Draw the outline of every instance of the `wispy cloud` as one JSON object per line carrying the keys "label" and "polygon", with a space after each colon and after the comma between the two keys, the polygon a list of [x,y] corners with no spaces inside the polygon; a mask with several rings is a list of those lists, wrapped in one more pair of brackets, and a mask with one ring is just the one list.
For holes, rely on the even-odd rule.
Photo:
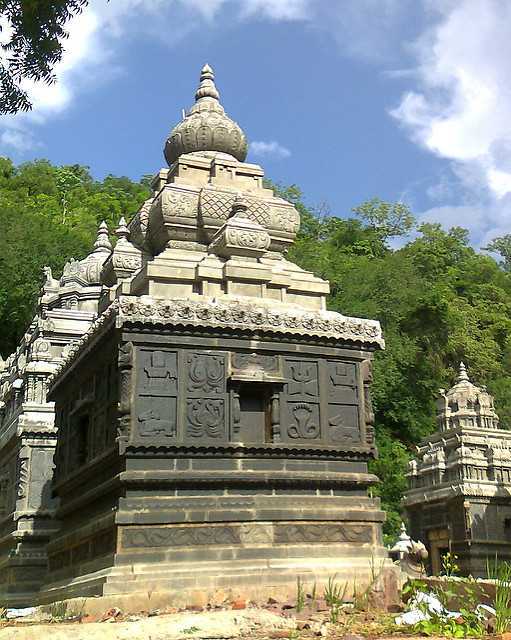
{"label": "wispy cloud", "polygon": [[316,4],[315,0],[241,0],[242,15],[246,17],[260,15],[275,20],[308,20],[311,16],[311,10],[314,4]]}
{"label": "wispy cloud", "polygon": [[414,80],[415,87],[405,92],[398,106],[391,111],[392,116],[405,127],[414,141],[437,156],[451,161],[452,174],[457,183],[456,188],[457,197],[465,201],[445,209],[434,208],[424,214],[428,218],[438,214],[444,220],[472,227],[478,236],[475,240],[484,242],[489,236],[511,231],[511,226],[503,212],[511,190],[511,83],[508,66],[508,61],[511,55],[511,4],[495,0],[460,0],[456,2],[429,2],[435,13],[435,24],[414,43],[413,50],[417,61]]}
{"label": "wispy cloud", "polygon": [[[69,37],[65,42],[65,53],[62,60],[54,69],[57,82],[51,85],[31,82],[23,83],[33,105],[33,111],[2,118],[0,129],[0,152],[22,154],[39,144],[33,131],[36,127],[66,110],[83,91],[92,87],[92,78],[98,79],[96,71],[101,68],[102,81],[108,81],[108,74],[113,77],[120,68],[116,65],[115,52],[117,43],[127,32],[161,37],[165,32],[165,42],[171,45],[177,43],[205,23],[211,26],[220,11],[229,9],[231,21],[259,18],[274,20],[291,20],[306,19],[310,7],[317,0],[123,0],[119,2],[109,2],[105,0],[92,0],[87,8],[68,24]],[[175,14],[179,9],[182,20],[176,25]],[[165,24],[172,24],[172,29],[165,29]]]}
{"label": "wispy cloud", "polygon": [[250,143],[249,150],[254,156],[265,157],[270,157],[282,159],[287,158],[291,156],[291,151],[276,141],[254,141]]}
{"label": "wispy cloud", "polygon": [[[150,34],[173,46],[206,25],[210,28],[222,28],[223,24],[250,20],[293,21],[324,32],[338,45],[339,51],[378,66],[387,82],[399,81],[409,86],[391,113],[394,120],[405,128],[411,140],[436,156],[450,162],[451,174],[437,185],[421,186],[423,196],[430,197],[433,206],[422,214],[424,219],[438,217],[446,222],[470,227],[480,243],[495,234],[511,231],[506,209],[511,193],[511,82],[507,67],[511,52],[511,4],[497,0],[330,0],[151,0],[124,0],[113,2],[92,0],[88,8],[71,23],[66,55],[56,70],[58,82],[53,86],[32,85],[28,87],[34,106],[32,113],[2,118],[0,129],[0,152],[7,149],[22,154],[37,145],[37,126],[65,111],[108,69],[107,81],[119,71],[118,44],[124,38]],[[286,158],[292,152],[277,141],[252,142],[251,154],[261,157]],[[409,27],[411,23],[422,25],[414,30]],[[403,43],[403,32],[409,39]],[[392,63],[399,71],[389,69]]]}

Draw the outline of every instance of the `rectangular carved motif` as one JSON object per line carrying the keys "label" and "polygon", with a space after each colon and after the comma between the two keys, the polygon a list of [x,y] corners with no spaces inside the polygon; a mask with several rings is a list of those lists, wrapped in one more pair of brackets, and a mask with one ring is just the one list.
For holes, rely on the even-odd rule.
{"label": "rectangular carved motif", "polygon": [[222,545],[241,544],[239,529],[230,526],[206,527],[130,527],[123,531],[123,548],[170,547],[205,545]]}
{"label": "rectangular carved motif", "polygon": [[319,543],[323,542],[334,543],[368,543],[372,541],[372,531],[369,525],[348,524],[308,524],[284,525],[276,524],[274,527],[274,539],[275,543]]}
{"label": "rectangular carved motif", "polygon": [[139,388],[139,394],[153,396],[168,396],[175,395],[177,391],[177,357],[175,353],[157,350],[151,351],[140,350],[139,355],[139,364],[138,368]]}
{"label": "rectangular carved motif", "polygon": [[191,438],[212,438],[217,439],[226,437],[226,427],[225,400],[222,398],[188,398],[187,402],[186,415],[187,422],[186,431],[187,436]]}
{"label": "rectangular carved motif", "polygon": [[333,443],[341,445],[344,444],[359,444],[361,440],[358,409],[357,405],[347,405],[333,404],[329,406],[328,417],[328,434],[329,438]]}
{"label": "rectangular carved motif", "polygon": [[286,376],[288,380],[287,389],[287,393],[290,397],[297,396],[302,396],[308,398],[313,398],[318,396],[318,366],[316,362],[302,361],[288,359],[286,362]]}
{"label": "rectangular carved motif", "polygon": [[356,364],[350,363],[335,361],[328,361],[328,393],[330,402],[346,404],[356,404],[358,401],[358,392],[356,370]]}
{"label": "rectangular carved motif", "polygon": [[188,354],[188,379],[187,390],[191,393],[224,393],[226,389],[225,355],[218,355],[199,353]]}
{"label": "rectangular carved motif", "polygon": [[314,403],[298,402],[287,402],[287,408],[286,427],[288,437],[294,440],[299,439],[311,440],[320,439],[321,431],[319,416],[319,405]]}
{"label": "rectangular carved motif", "polygon": [[138,404],[137,427],[138,434],[141,438],[158,437],[173,437],[176,435],[177,423],[177,399],[169,397],[141,397]]}

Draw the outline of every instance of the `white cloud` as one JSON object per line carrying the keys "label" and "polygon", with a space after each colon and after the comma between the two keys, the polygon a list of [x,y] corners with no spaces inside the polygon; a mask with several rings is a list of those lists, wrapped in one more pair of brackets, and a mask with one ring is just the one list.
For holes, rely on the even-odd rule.
{"label": "white cloud", "polygon": [[10,147],[18,153],[22,154],[29,150],[34,148],[38,144],[34,140],[30,132],[18,129],[5,129],[0,135],[0,145],[4,147]]}
{"label": "white cloud", "polygon": [[[33,105],[32,111],[2,118],[0,129],[0,153],[8,150],[21,154],[38,145],[33,133],[34,127],[61,113],[71,105],[81,91],[92,86],[101,77],[104,82],[119,70],[115,63],[116,42],[129,32],[132,38],[144,33],[159,38],[164,37],[167,44],[174,44],[201,26],[201,21],[212,22],[223,8],[232,5],[236,9],[231,14],[231,19],[244,19],[258,16],[274,20],[293,20],[306,18],[308,6],[318,0],[123,0],[119,1],[91,0],[89,6],[68,24],[69,38],[64,41],[65,51],[62,61],[54,68],[57,82],[50,85],[28,81],[22,83]],[[177,24],[173,14],[178,8],[189,17]],[[7,38],[10,29],[3,24],[2,37]],[[165,24],[172,24],[172,30],[166,29]],[[284,155],[289,152],[281,148],[280,153]]]}
{"label": "white cloud", "polygon": [[511,57],[511,3],[494,0],[460,0],[449,3],[430,0],[429,4],[436,22],[414,44],[412,49],[417,61],[415,72],[416,87],[403,95],[400,103],[391,113],[409,132],[413,140],[437,156],[451,161],[453,173],[458,179],[457,191],[460,198],[473,201],[472,205],[462,202],[457,206],[430,209],[427,216],[442,215],[444,220],[471,228],[478,244],[493,234],[511,232],[511,225],[504,211],[511,189],[511,78],[509,74],[508,62]]}
{"label": "white cloud", "polygon": [[305,20],[310,18],[312,5],[315,4],[315,0],[241,0],[242,15],[248,17],[259,14],[274,20]]}
{"label": "white cloud", "polygon": [[287,148],[275,141],[254,141],[250,143],[249,150],[253,155],[263,157],[270,157],[283,159],[291,156],[291,151]]}

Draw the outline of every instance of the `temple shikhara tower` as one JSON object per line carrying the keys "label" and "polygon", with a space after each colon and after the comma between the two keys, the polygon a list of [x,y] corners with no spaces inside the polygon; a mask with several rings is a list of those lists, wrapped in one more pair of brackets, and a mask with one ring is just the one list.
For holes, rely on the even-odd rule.
{"label": "temple shikhara tower", "polygon": [[409,479],[410,487],[404,499],[412,536],[423,541],[429,549],[433,573],[440,573],[442,555],[450,551],[458,556],[457,564],[465,575],[484,576],[487,571],[487,561],[511,559],[511,432],[500,428],[492,397],[484,387],[478,387],[470,381],[465,366],[461,363],[456,384],[449,391],[441,390],[437,403],[437,431],[422,442],[418,448],[418,460],[410,463]]}
{"label": "temple shikhara tower", "polygon": [[[44,505],[49,517],[37,550],[49,568],[38,576],[41,602],[69,597],[159,591],[186,593],[232,589],[251,594],[269,587],[295,590],[297,576],[320,582],[337,573],[337,580],[367,581],[375,564],[388,563],[381,541],[382,512],[377,499],[368,497],[368,488],[378,480],[366,468],[375,451],[370,389],[372,353],[384,345],[378,321],[346,317],[325,309],[329,284],[285,259],[300,224],[298,210],[264,186],[262,167],[245,162],[248,145],[243,131],[223,110],[210,66],[203,67],[194,105],[170,134],[164,150],[168,166],[153,178],[153,193],[130,222],[120,221],[113,250],[103,226],[91,256],[70,264],[60,281],[48,276],[37,317],[17,353],[8,359],[2,378],[2,397],[7,404],[0,429],[0,453],[7,462],[9,495],[3,513],[5,562],[24,566],[25,509],[28,527]],[[40,438],[10,425],[25,424],[35,410]],[[42,383],[40,397],[32,401],[34,366]],[[23,485],[28,503],[18,495]],[[33,512],[29,507],[33,488]]]}

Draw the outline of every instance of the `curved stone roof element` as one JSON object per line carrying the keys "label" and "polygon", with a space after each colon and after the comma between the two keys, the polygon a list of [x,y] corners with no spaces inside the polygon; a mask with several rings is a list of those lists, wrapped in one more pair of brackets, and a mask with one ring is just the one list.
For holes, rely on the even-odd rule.
{"label": "curved stone roof element", "polygon": [[112,246],[109,238],[108,229],[106,222],[102,221],[99,226],[93,251],[81,261],[77,261],[73,259],[66,263],[63,270],[63,274],[60,281],[61,285],[74,281],[84,285],[101,284],[101,280],[100,276],[104,263],[112,251]]}
{"label": "curved stone roof element", "polygon": [[116,244],[113,250],[104,264],[101,275],[102,282],[108,286],[112,286],[119,281],[131,277],[142,265],[142,256],[141,251],[134,246],[129,240],[130,232],[126,224],[125,218],[121,217],[115,233],[118,239]]}
{"label": "curved stone roof element", "polygon": [[195,95],[196,102],[180,123],[175,126],[165,144],[164,155],[170,167],[182,154],[198,152],[217,152],[227,154],[242,162],[245,160],[248,148],[247,141],[244,133],[237,123],[227,116],[223,107],[219,101],[219,94],[214,82],[214,73],[210,66],[206,64],[201,70],[200,84]]}
{"label": "curved stone roof element", "polygon": [[493,398],[487,391],[485,387],[478,387],[470,381],[465,365],[461,361],[455,385],[447,391],[441,389],[438,401],[438,412],[437,419],[441,430],[446,430],[458,427],[478,427],[494,429],[498,428],[499,419],[494,408]]}

